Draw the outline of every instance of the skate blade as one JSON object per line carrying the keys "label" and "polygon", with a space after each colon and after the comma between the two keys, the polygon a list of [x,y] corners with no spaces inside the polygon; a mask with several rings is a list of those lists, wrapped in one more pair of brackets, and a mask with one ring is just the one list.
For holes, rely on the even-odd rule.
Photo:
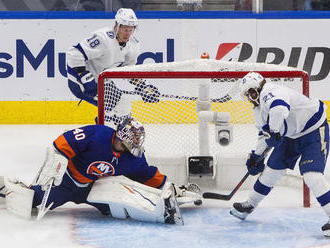
{"label": "skate blade", "polygon": [[324,233],[323,234],[325,237],[329,237],[330,239],[330,230],[326,230],[322,232]]}
{"label": "skate blade", "polygon": [[248,215],[248,213],[243,213],[238,211],[234,208],[230,210],[230,214],[235,217],[241,220],[245,220]]}

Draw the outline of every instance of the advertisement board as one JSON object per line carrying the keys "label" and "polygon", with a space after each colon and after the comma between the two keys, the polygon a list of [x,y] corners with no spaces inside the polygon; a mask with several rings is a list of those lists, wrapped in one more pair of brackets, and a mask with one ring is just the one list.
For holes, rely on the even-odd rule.
{"label": "advertisement board", "polygon": [[[135,34],[141,45],[141,52],[138,58],[138,63],[153,63],[179,61],[198,58],[202,52],[208,52],[210,57],[228,61],[264,62],[295,67],[306,70],[310,75],[311,83],[310,95],[324,100],[329,100],[330,85],[329,81],[330,61],[330,33],[326,31],[330,24],[330,19],[286,19],[236,18],[232,19],[212,18],[205,19],[195,18],[184,19],[180,18],[146,18],[139,20],[139,25]],[[2,37],[0,49],[0,79],[1,85],[0,102],[3,112],[0,123],[87,123],[93,120],[91,116],[96,115],[96,109],[85,102],[78,107],[78,100],[71,93],[67,87],[65,53],[69,47],[88,37],[96,30],[105,26],[113,26],[113,19],[58,19],[1,19],[0,24],[2,32]]]}

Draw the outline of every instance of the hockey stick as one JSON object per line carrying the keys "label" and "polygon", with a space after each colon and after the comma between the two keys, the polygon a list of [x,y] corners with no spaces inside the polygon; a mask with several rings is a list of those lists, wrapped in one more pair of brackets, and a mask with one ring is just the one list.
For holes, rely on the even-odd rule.
{"label": "hockey stick", "polygon": [[[204,192],[203,194],[203,198],[208,199],[226,200],[225,201],[231,200],[231,199],[238,190],[243,184],[249,176],[249,172],[247,172],[235,187],[228,195],[216,193],[210,192]],[[265,158],[268,153],[271,149],[270,147],[267,147],[260,157],[256,162],[258,162]]]}
{"label": "hockey stick", "polygon": [[[181,96],[169,94],[161,94],[157,97],[168,98],[170,98],[184,100],[192,100],[190,101],[196,100],[199,98],[197,97]],[[135,91],[132,91],[122,90],[121,93],[129,95],[140,95],[142,94]]]}
{"label": "hockey stick", "polygon": [[[226,102],[232,99],[232,97],[238,93],[239,92],[239,88],[237,84],[236,84],[230,88],[226,95],[223,96],[219,98],[213,98],[209,100],[212,102]],[[159,93],[158,97],[163,98],[170,98],[174,99],[183,100],[193,101],[198,100],[198,97],[196,96],[188,96],[169,94],[161,94],[157,89],[155,90]],[[120,90],[122,94],[133,95],[141,95],[141,93],[138,93],[135,89],[134,91],[126,90]],[[143,80],[143,84],[145,85],[146,84],[145,80]],[[128,82],[132,84],[130,79]],[[156,87],[152,84],[150,84],[150,85]],[[137,85],[135,84],[133,83],[133,85]]]}
{"label": "hockey stick", "polygon": [[[169,98],[171,98],[181,100],[189,100],[194,101],[198,99],[198,97],[179,96],[177,95],[161,94],[160,97]],[[214,98],[209,100],[212,102],[218,102],[223,103],[228,101],[232,99],[232,97],[228,94],[227,94],[225,96],[218,98]]]}
{"label": "hockey stick", "polygon": [[[38,207],[37,221],[38,220],[40,220],[46,213],[51,207],[53,204],[53,202],[49,204],[49,205],[46,209],[46,206],[50,193],[52,187],[54,182],[55,178],[51,178],[49,183],[46,186],[45,184],[44,194],[41,203]],[[48,162],[50,150],[48,146],[46,153],[46,157],[43,164],[40,168],[32,183],[32,185],[38,185],[38,181],[41,174],[41,173],[46,165],[47,160]]]}
{"label": "hockey stick", "polygon": [[44,194],[42,201],[39,207],[37,218],[37,220],[40,220],[47,212],[52,206],[53,204],[53,202],[48,205],[50,206],[46,207],[46,206],[49,196],[51,189],[53,185],[55,179],[53,177],[48,185],[45,186],[47,187]]}
{"label": "hockey stick", "polygon": [[[210,101],[213,102],[218,102],[222,103],[226,102],[230,100],[236,95],[239,93],[239,88],[237,84],[236,84],[232,86],[227,93],[227,94],[219,98],[211,98]],[[198,97],[193,97],[181,96],[169,94],[161,94],[160,97],[177,99],[182,100],[191,100],[193,101],[198,99]]]}
{"label": "hockey stick", "polygon": [[[182,96],[170,94],[160,94],[159,97],[162,98],[168,98],[181,100],[194,101],[198,99],[198,97],[192,96]],[[230,94],[226,94],[225,96],[219,98],[215,98],[209,100],[212,102],[226,102],[232,99],[232,97]],[[140,94],[134,91],[130,91],[122,90],[123,95],[124,94],[131,95],[140,95]]]}
{"label": "hockey stick", "polygon": [[249,172],[247,172],[236,186],[232,191],[231,193],[227,195],[211,192],[204,192],[203,194],[203,198],[208,199],[212,199],[223,200],[227,201],[231,199],[233,196],[238,190],[246,180],[248,178],[249,174]]}

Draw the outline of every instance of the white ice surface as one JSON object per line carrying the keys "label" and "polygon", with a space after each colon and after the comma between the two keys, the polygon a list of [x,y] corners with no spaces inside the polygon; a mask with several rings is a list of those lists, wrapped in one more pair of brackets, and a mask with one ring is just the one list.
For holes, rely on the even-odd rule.
{"label": "white ice surface", "polygon": [[[40,221],[20,219],[7,212],[2,201],[0,199],[0,247],[41,248],[70,248],[93,247],[101,248],[120,247],[167,247],[185,247],[193,248],[198,247],[215,248],[219,247],[238,248],[293,248],[330,247],[330,239],[324,238],[321,232],[320,228],[328,219],[321,209],[317,206],[307,209],[302,208],[301,193],[295,189],[279,187],[274,189],[256,211],[245,221],[241,221],[229,215],[230,206],[235,201],[244,200],[247,194],[245,191],[239,191],[231,201],[205,200],[202,207],[187,206],[182,209],[185,225],[179,226],[137,222],[132,220],[117,220],[102,216],[95,210],[86,205],[67,204],[49,213]],[[12,177],[17,177],[28,183],[32,181],[36,172],[43,161],[46,147],[63,131],[77,126],[44,126],[2,125],[0,129],[0,155],[1,161],[0,174]]]}

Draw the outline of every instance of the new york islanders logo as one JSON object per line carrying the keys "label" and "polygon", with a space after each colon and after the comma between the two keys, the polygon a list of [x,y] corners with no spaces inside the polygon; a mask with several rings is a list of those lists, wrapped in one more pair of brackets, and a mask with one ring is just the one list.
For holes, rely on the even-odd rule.
{"label": "new york islanders logo", "polygon": [[109,163],[104,161],[97,161],[90,164],[87,169],[87,174],[92,175],[98,176],[99,177],[108,176],[112,176],[115,174],[115,170],[113,166]]}

